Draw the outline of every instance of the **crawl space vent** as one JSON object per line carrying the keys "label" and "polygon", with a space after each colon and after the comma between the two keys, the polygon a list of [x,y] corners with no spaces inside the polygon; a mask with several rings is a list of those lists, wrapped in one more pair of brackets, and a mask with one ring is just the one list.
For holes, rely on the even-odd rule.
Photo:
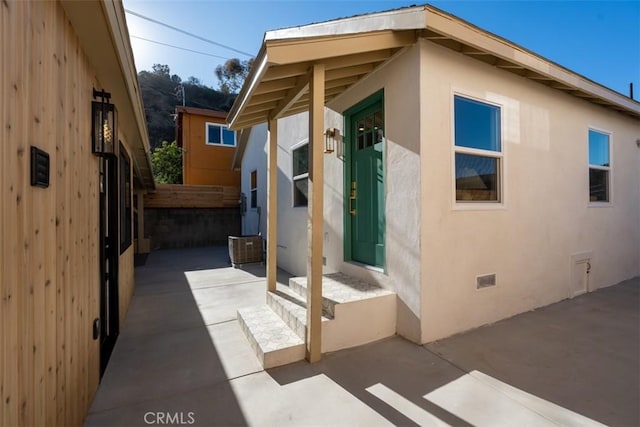
{"label": "crawl space vent", "polygon": [[496,274],[488,274],[490,275],[477,276],[476,281],[476,285],[477,289],[481,289],[489,287],[492,287],[496,285]]}

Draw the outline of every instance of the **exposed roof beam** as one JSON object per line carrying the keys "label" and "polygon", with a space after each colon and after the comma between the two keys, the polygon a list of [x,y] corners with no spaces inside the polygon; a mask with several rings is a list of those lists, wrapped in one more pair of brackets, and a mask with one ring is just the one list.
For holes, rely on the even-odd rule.
{"label": "exposed roof beam", "polygon": [[252,114],[260,112],[268,112],[268,111],[273,109],[274,108],[278,105],[278,101],[272,101],[272,102],[255,105],[252,104],[245,109],[243,113],[246,114]]}
{"label": "exposed roof beam", "polygon": [[[365,52],[369,52],[377,50],[399,48],[412,44],[417,40],[415,31],[381,31],[372,33],[362,33],[319,38],[314,40],[292,40],[266,41],[267,56],[272,64],[286,64],[300,62],[314,61]],[[294,48],[300,45],[300,49]]]}
{"label": "exposed roof beam", "polygon": [[504,60],[498,59],[498,60],[495,65],[496,67],[506,69],[524,69],[524,67],[520,65],[510,62]]}
{"label": "exposed roof beam", "polygon": [[306,92],[309,90],[309,85],[311,74],[308,72],[306,75],[299,77],[296,86],[289,90],[287,94],[269,114],[271,120],[277,119],[290,107]]}
{"label": "exposed roof beam", "polygon": [[339,94],[343,92],[349,87],[352,85],[350,84],[346,84],[346,85],[334,87],[325,91],[325,96],[330,96]]}
{"label": "exposed roof beam", "polygon": [[576,96],[587,99],[588,100],[597,99],[596,97],[590,94],[583,92],[576,92],[575,95]]}
{"label": "exposed roof beam", "polygon": [[268,121],[268,116],[267,118],[266,114],[264,118],[253,118],[247,119],[245,120],[243,115],[243,120],[235,122],[234,124],[234,129],[240,130],[250,128],[250,127],[264,123]]}
{"label": "exposed roof beam", "polygon": [[425,29],[423,32],[423,37],[429,40],[442,40],[447,39],[450,37],[432,31],[430,30]]}
{"label": "exposed roof beam", "polygon": [[579,89],[577,89],[563,85],[555,84],[551,84],[550,87],[563,91],[576,91]]}
{"label": "exposed roof beam", "polygon": [[287,111],[287,113],[280,117],[286,117],[308,111],[309,107],[308,105],[308,101],[303,105],[299,105]]}
{"label": "exposed roof beam", "polygon": [[345,77],[349,77],[362,75],[371,72],[374,68],[374,64],[364,64],[360,65],[338,69],[326,72],[326,80],[328,81],[340,79]]}
{"label": "exposed roof beam", "polygon": [[[242,122],[249,122],[253,122],[254,124],[261,123],[268,121],[268,111],[266,110],[258,112],[254,113],[248,114],[243,114],[242,118],[243,118]],[[239,129],[243,127],[239,126],[233,125]]]}
{"label": "exposed roof beam", "polygon": [[488,52],[467,46],[463,46],[461,52],[462,53],[466,55],[491,56],[492,56],[492,54]]}
{"label": "exposed roof beam", "polygon": [[254,95],[258,95],[267,93],[280,91],[289,89],[293,87],[297,84],[297,78],[293,77],[291,78],[281,79],[263,83],[255,90]]}
{"label": "exposed roof beam", "polygon": [[298,77],[306,74],[309,68],[309,63],[296,63],[294,64],[285,65],[277,66],[271,66],[267,71],[264,76],[262,80],[264,82],[286,78],[294,77]]}
{"label": "exposed roof beam", "polygon": [[272,92],[254,96],[252,99],[251,104],[254,105],[269,103],[279,100],[286,95],[287,90],[281,90],[283,91]]}
{"label": "exposed roof beam", "polygon": [[549,77],[535,73],[529,72],[527,73],[526,73],[524,77],[534,80],[541,81],[552,81],[553,79]]}
{"label": "exposed roof beam", "polygon": [[330,71],[338,68],[342,68],[364,64],[376,63],[385,61],[393,55],[394,51],[391,49],[383,49],[364,53],[356,54],[345,57],[330,58],[324,61],[326,70]]}
{"label": "exposed roof beam", "polygon": [[349,85],[350,85],[358,81],[361,77],[361,76],[357,75],[359,76],[352,76],[334,80],[328,81],[325,83],[325,87],[327,90],[342,86]]}

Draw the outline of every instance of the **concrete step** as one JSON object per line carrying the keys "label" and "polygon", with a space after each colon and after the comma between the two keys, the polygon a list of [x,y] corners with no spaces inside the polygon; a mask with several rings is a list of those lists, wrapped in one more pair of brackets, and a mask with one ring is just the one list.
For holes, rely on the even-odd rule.
{"label": "concrete step", "polygon": [[[298,294],[286,286],[278,285],[276,292],[267,292],[267,304],[275,313],[279,315],[290,328],[295,331],[298,336],[304,340],[306,336],[307,314],[307,310],[306,297]],[[323,322],[332,320],[325,314],[322,319]]]}
{"label": "concrete step", "polygon": [[[344,304],[384,296],[395,295],[393,292],[342,273],[332,273],[323,276],[322,289],[323,311],[330,316],[335,317],[335,306],[338,304]],[[289,279],[289,285],[291,289],[299,295],[306,297],[307,291],[307,277],[294,277]]]}
{"label": "concrete step", "polygon": [[[395,293],[340,273],[323,276],[323,315],[321,327],[321,351],[324,353],[361,345],[394,335],[396,330],[396,297]],[[278,285],[276,292],[267,292],[267,304],[238,310],[238,320],[261,364],[266,369],[291,363],[304,359],[307,317],[307,277],[290,278],[290,286]]]}
{"label": "concrete step", "polygon": [[238,317],[239,323],[261,364],[266,369],[295,362],[305,358],[305,344],[302,338],[287,325],[281,317],[266,304],[257,306],[238,309]]}
{"label": "concrete step", "polygon": [[[328,352],[356,346],[371,342],[394,335],[396,330],[396,310],[397,304],[396,293],[341,273],[323,275],[322,292],[323,313],[334,320],[322,323],[322,352]],[[296,277],[290,279],[289,284],[292,291],[306,300],[307,286],[307,277]]]}

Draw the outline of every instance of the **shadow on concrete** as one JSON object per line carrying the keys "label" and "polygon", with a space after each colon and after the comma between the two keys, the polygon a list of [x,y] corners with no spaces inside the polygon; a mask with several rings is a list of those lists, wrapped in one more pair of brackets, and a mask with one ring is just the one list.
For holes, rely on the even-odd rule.
{"label": "shadow on concrete", "polygon": [[469,425],[464,421],[422,397],[428,393],[476,370],[533,395],[608,425],[625,426],[640,425],[638,406],[640,399],[640,278],[523,314],[465,333],[423,346],[418,346],[398,337],[356,348],[326,355],[316,364],[299,363],[269,370],[270,374],[281,386],[320,374],[326,375],[394,424],[408,425],[413,423],[402,414],[366,391],[368,387],[380,383],[436,417],[452,425]]}
{"label": "shadow on concrete", "polygon": [[246,420],[229,382],[220,356],[212,341],[210,332],[201,314],[184,272],[223,267],[227,267],[220,253],[227,248],[208,248],[172,250],[152,252],[145,266],[136,270],[137,289],[120,336],[85,422],[85,426],[146,426],[150,424],[229,425],[247,425]]}
{"label": "shadow on concrete", "polygon": [[564,301],[425,346],[430,351],[446,359],[466,372],[477,370],[534,395],[608,425],[621,426],[640,425],[640,412],[637,405],[640,400],[640,277],[572,299]]}
{"label": "shadow on concrete", "polygon": [[425,394],[447,384],[465,374],[445,361],[422,348],[400,337],[394,337],[356,348],[324,355],[320,362],[313,364],[302,362],[278,368],[271,369],[267,371],[279,384],[284,385],[321,374],[325,375],[393,424],[398,425],[418,425],[404,414],[376,397],[365,389],[380,383],[430,414],[451,425],[460,426],[469,426],[470,424],[423,398]]}
{"label": "shadow on concrete", "polygon": [[[159,414],[178,416],[197,425],[289,424],[360,417],[354,411],[356,399],[395,425],[417,425],[421,420],[410,414],[430,414],[451,425],[470,425],[459,416],[422,397],[467,375],[476,370],[524,391],[598,421],[613,425],[640,425],[637,403],[640,399],[640,278],[423,346],[395,337],[360,347],[327,354],[316,365],[302,362],[263,372],[235,318],[236,307],[264,303],[264,264],[252,264],[236,270],[229,265],[227,247],[153,251],[144,266],[136,268],[136,291],[112,357],[86,421],[86,426],[119,425],[143,426]],[[320,374],[331,380],[312,388],[304,381],[293,387],[283,387]],[[379,398],[370,390],[378,385],[396,396],[396,400]],[[278,282],[287,283],[288,274],[278,271]],[[347,393],[339,394],[341,388],[356,398],[351,402]]]}

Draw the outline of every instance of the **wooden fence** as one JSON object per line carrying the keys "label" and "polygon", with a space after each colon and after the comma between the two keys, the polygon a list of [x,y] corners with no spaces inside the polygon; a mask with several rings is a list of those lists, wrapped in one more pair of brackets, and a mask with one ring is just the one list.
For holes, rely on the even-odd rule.
{"label": "wooden fence", "polygon": [[157,184],[155,192],[144,195],[144,202],[145,208],[216,208],[237,207],[238,205],[240,191],[238,187],[224,186],[196,185],[188,185]]}

